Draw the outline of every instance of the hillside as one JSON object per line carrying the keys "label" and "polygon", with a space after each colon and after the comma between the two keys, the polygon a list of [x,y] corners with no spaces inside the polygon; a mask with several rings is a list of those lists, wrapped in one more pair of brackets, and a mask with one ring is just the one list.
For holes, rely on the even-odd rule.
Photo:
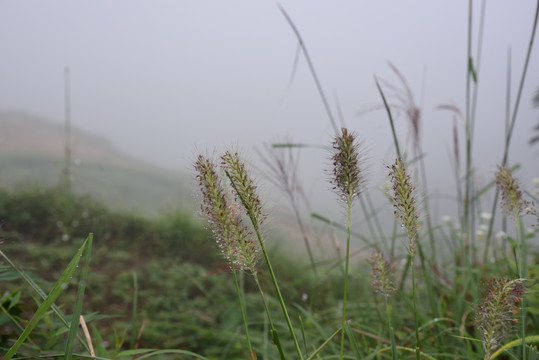
{"label": "hillside", "polygon": [[[146,215],[154,215],[160,212],[178,208],[192,209],[193,205],[189,180],[185,174],[174,173],[132,157],[118,150],[111,141],[102,136],[91,134],[76,128],[72,128],[72,185],[75,192],[81,194],[88,194],[112,208],[133,211]],[[58,183],[64,164],[64,131],[61,125],[28,113],[2,112],[0,116],[0,187],[7,189],[24,186],[52,186]]]}

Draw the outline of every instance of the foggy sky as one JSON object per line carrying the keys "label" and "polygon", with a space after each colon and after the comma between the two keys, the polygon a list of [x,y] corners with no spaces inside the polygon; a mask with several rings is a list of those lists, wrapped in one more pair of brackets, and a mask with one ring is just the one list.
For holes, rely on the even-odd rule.
{"label": "foggy sky", "polygon": [[[64,66],[71,68],[72,125],[109,137],[126,152],[175,170],[187,170],[196,148],[206,151],[236,144],[248,154],[251,148],[289,135],[296,143],[328,144],[333,131],[304,58],[300,58],[295,78],[288,88],[297,46],[296,38],[274,1],[184,1],[115,1],[46,1],[0,0],[0,110],[22,110],[61,122],[64,116]],[[393,157],[389,124],[384,111],[374,111],[358,116],[361,111],[381,103],[372,77],[376,75],[396,85],[400,82],[386,62],[391,61],[406,78],[422,111],[423,148],[431,175],[431,192],[451,185],[449,154],[452,146],[452,113],[436,110],[438,104],[452,104],[465,111],[465,93],[468,2],[463,0],[431,1],[338,1],[281,1],[302,34],[334,113],[339,103],[346,126],[358,132],[368,150],[373,176],[383,171],[382,164]],[[512,55],[512,105],[517,91],[536,6],[534,1],[488,0],[487,4],[482,55],[479,71],[479,91],[474,153],[477,171],[488,181],[502,159],[504,130],[507,57],[509,47]],[[539,174],[539,146],[530,147],[527,143],[539,116],[539,110],[532,107],[531,100],[539,84],[539,55],[536,48],[532,55],[510,153],[510,164],[518,162],[524,166],[519,175],[526,186]],[[313,165],[313,175],[327,164],[327,154],[317,150],[306,150],[301,154],[307,165]],[[396,114],[400,140],[405,144],[408,130],[405,116]],[[474,54],[477,48],[480,2],[474,2]],[[463,147],[464,124],[459,122],[459,137]]]}

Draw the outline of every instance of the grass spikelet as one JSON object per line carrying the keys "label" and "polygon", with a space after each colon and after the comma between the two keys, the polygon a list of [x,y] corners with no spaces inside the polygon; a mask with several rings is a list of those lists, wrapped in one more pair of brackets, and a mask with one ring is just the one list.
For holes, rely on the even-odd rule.
{"label": "grass spikelet", "polygon": [[496,183],[502,194],[501,206],[504,211],[505,212],[514,216],[515,218],[519,216],[525,208],[526,203],[523,200],[518,180],[514,178],[510,170],[505,167],[499,166],[496,176]]}
{"label": "grass spikelet", "polygon": [[387,298],[391,297],[396,290],[396,287],[393,280],[393,269],[384,257],[380,251],[376,251],[371,257],[368,261],[371,266],[371,274],[373,277],[371,284],[376,293],[382,296],[387,299]]}
{"label": "grass spikelet", "polygon": [[240,158],[237,152],[226,151],[221,157],[223,167],[234,184],[235,189],[248,215],[252,218],[254,226],[260,226],[266,217],[262,212],[262,208],[260,199],[257,193],[257,187],[252,179],[249,175],[244,162]]}
{"label": "grass spikelet", "polygon": [[415,188],[411,181],[410,175],[407,173],[406,168],[400,157],[397,157],[394,164],[387,166],[390,171],[389,174],[391,180],[393,193],[394,211],[395,215],[399,218],[402,224],[403,228],[407,230],[409,241],[409,255],[412,283],[412,297],[415,329],[415,350],[416,360],[420,360],[420,349],[419,326],[416,293],[414,256],[419,227],[415,193]]}
{"label": "grass spikelet", "polygon": [[340,135],[335,138],[332,144],[333,152],[331,159],[333,164],[331,184],[333,184],[333,189],[341,196],[343,200],[347,202],[352,200],[360,194],[362,181],[362,172],[360,168],[360,156],[359,152],[360,146],[357,140],[357,135],[352,132],[348,132],[347,128],[342,128]]}
{"label": "grass spikelet", "polygon": [[340,135],[336,136],[332,143],[333,154],[331,158],[333,163],[331,184],[333,188],[345,203],[347,210],[347,236],[345,261],[344,284],[342,314],[342,325],[341,336],[340,359],[342,360],[344,356],[344,345],[346,318],[346,310],[348,291],[349,266],[350,248],[351,211],[353,200],[360,195],[362,179],[362,172],[360,166],[359,144],[354,133],[349,133],[346,128],[342,128]]}
{"label": "grass spikelet", "polygon": [[[235,203],[244,209],[251,222],[254,231],[258,240],[256,247],[263,256],[267,266],[272,281],[291,336],[294,343],[299,360],[303,360],[303,356],[283,298],[268,255],[261,232],[260,227],[265,217],[262,211],[261,201],[256,191],[257,187],[249,174],[244,161],[240,159],[238,153],[227,151],[221,157],[221,165],[227,177],[230,181],[230,185],[235,195]],[[268,307],[265,301],[263,292],[255,272],[254,273],[254,278],[260,291],[272,331],[274,344],[278,347],[282,358],[284,357],[278,336],[274,327]],[[257,251],[257,257],[259,252]]]}
{"label": "grass spikelet", "polygon": [[515,279],[511,280],[496,278],[489,281],[487,287],[487,291],[482,303],[478,306],[477,315],[477,325],[481,334],[484,353],[484,359],[489,359],[491,355],[500,347],[505,337],[509,334],[517,320],[514,314],[518,313],[518,304],[522,301],[522,297],[525,289],[525,279]]}
{"label": "grass spikelet", "polygon": [[237,210],[238,206],[235,201],[231,200],[228,192],[222,184],[221,178],[217,172],[217,167],[213,161],[200,154],[195,163],[196,177],[199,182],[199,186],[203,197],[201,207],[201,211],[207,218],[218,245],[225,258],[242,270],[248,270],[252,273],[256,271],[256,267],[259,257],[260,249],[252,234],[243,223],[241,216]]}
{"label": "grass spikelet", "polygon": [[415,188],[412,183],[409,175],[404,164],[400,158],[396,158],[395,163],[386,167],[390,170],[389,174],[393,191],[394,213],[400,220],[403,227],[407,230],[410,243],[409,251],[413,256],[415,249],[415,242],[418,232],[418,221],[417,204],[415,194]]}

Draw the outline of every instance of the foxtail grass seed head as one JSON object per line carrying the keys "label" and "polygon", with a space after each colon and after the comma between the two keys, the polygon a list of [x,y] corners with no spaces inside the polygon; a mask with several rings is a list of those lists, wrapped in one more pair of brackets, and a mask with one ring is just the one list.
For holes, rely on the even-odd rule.
{"label": "foxtail grass seed head", "polygon": [[506,279],[494,278],[487,283],[486,292],[482,302],[478,307],[476,320],[477,326],[481,334],[484,353],[484,359],[488,359],[501,345],[506,336],[510,333],[513,328],[514,324],[518,322],[516,315],[518,312],[518,304],[522,301],[522,297],[525,289],[525,279],[514,279],[510,280]]}
{"label": "foxtail grass seed head", "polygon": [[195,163],[196,176],[202,196],[201,212],[208,220],[212,232],[223,256],[229,261],[241,270],[248,270],[252,272],[256,271],[256,267],[260,252],[258,242],[254,239],[252,234],[243,223],[241,214],[238,211],[238,204],[230,200],[229,192],[223,185],[216,166],[212,160],[200,154]]}
{"label": "foxtail grass seed head", "polygon": [[376,293],[386,298],[386,299],[392,296],[392,294],[396,291],[396,287],[393,278],[393,269],[390,265],[386,260],[383,255],[380,251],[376,251],[371,257],[368,261],[371,266],[371,274],[373,277],[371,284],[374,289]]}
{"label": "foxtail grass seed head", "polygon": [[234,184],[235,190],[248,215],[253,217],[253,220],[259,227],[265,219],[265,216],[262,211],[261,201],[257,193],[257,187],[248,172],[245,164],[239,156],[237,152],[232,152],[228,151],[223,155],[221,157],[221,163],[223,168],[229,175],[231,180]]}
{"label": "foxtail grass seed head", "polygon": [[209,158],[202,155],[199,155],[194,165],[196,173],[196,178],[199,184],[199,188],[202,195],[201,212],[208,220],[218,243],[224,241],[229,235],[230,215],[227,194],[217,173],[216,166],[214,162]]}
{"label": "foxtail grass seed head", "polygon": [[407,173],[405,165],[400,158],[396,158],[395,162],[391,165],[386,166],[389,170],[389,175],[391,182],[393,193],[394,214],[400,219],[403,228],[407,230],[410,243],[409,248],[410,253],[413,255],[415,251],[415,242],[418,234],[419,220],[417,208],[417,204],[415,192],[415,188],[412,184],[411,178]]}
{"label": "foxtail grass seed head", "polygon": [[498,167],[498,171],[496,175],[496,183],[502,195],[501,204],[503,210],[508,214],[518,217],[526,207],[526,204],[523,200],[518,180],[514,178],[510,170],[504,167]]}
{"label": "foxtail grass seed head", "polygon": [[332,178],[330,182],[335,190],[343,200],[347,202],[360,195],[363,178],[362,170],[360,166],[361,161],[359,152],[360,148],[360,144],[358,143],[356,134],[348,132],[347,128],[342,128],[340,136],[336,136],[332,144],[333,154],[331,158],[333,167],[332,172]]}

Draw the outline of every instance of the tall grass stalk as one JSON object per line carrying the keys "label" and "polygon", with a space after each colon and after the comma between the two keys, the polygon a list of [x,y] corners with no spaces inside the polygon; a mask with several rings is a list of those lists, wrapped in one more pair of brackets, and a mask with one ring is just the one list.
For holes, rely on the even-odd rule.
{"label": "tall grass stalk", "polygon": [[324,92],[320,82],[314,66],[312,62],[308,51],[302,37],[294,23],[288,14],[282,6],[278,4],[280,10],[292,29],[299,43],[299,46],[302,50],[314,80],[327,114],[330,120],[330,122],[336,135],[339,133],[337,125],[326,96]]}
{"label": "tall grass stalk", "polygon": [[346,309],[348,292],[350,246],[351,222],[351,213],[353,201],[360,195],[362,182],[362,173],[363,169],[360,168],[360,162],[359,145],[357,141],[357,136],[353,133],[349,133],[347,129],[343,128],[340,135],[335,138],[332,144],[333,148],[333,154],[331,158],[333,163],[331,183],[334,189],[346,206],[347,226],[344,280],[343,300],[342,313],[340,359],[342,360],[344,355],[344,346],[346,319]]}
{"label": "tall grass stalk", "polygon": [[[499,167],[496,178],[497,185],[502,195],[502,207],[506,214],[510,214],[514,221],[516,238],[516,247],[515,256],[516,274],[518,279],[525,279],[527,276],[527,251],[525,237],[523,233],[523,224],[521,216],[527,204],[522,198],[522,193],[517,179],[515,179],[510,171],[504,167]],[[521,318],[522,358],[526,358],[526,344],[525,340],[526,334],[526,313],[525,298],[523,295],[520,308]]]}
{"label": "tall grass stalk", "polygon": [[240,289],[236,272],[236,265],[242,269],[246,268],[254,272],[256,271],[256,249],[250,241],[248,230],[244,227],[238,214],[234,209],[234,204],[230,204],[230,200],[218,174],[218,170],[214,161],[207,157],[199,155],[194,165],[201,193],[203,197],[201,211],[208,219],[212,230],[216,238],[216,241],[225,257],[229,262],[232,271],[249,352],[251,358],[255,357],[252,347],[245,311],[242,292]]}
{"label": "tall grass stalk", "polygon": [[418,236],[419,219],[416,206],[415,187],[411,184],[411,179],[402,160],[397,157],[394,163],[388,167],[389,171],[389,175],[392,185],[395,214],[400,220],[404,229],[407,231],[409,243],[408,246],[408,253],[411,271],[412,287],[412,300],[414,316],[415,350],[416,360],[420,359],[419,323],[418,318],[418,311],[416,295],[416,280],[414,259]]}
{"label": "tall grass stalk", "polygon": [[471,52],[472,40],[472,17],[473,1],[469,0],[468,5],[468,21],[467,44],[466,72],[466,81],[465,98],[466,102],[465,115],[465,132],[466,154],[464,190],[463,231],[465,247],[469,249],[470,243],[470,235],[471,231],[470,222],[470,216],[473,216],[473,212],[470,212],[470,207],[472,192],[471,186],[472,168],[472,129],[470,109],[470,104],[471,82],[475,78],[475,71],[473,67],[473,60]]}
{"label": "tall grass stalk", "polygon": [[[525,59],[522,73],[515,101],[515,105],[513,107],[511,119],[505,135],[504,148],[501,166],[506,168],[509,154],[509,149],[516,120],[526,77],[529,63],[536,33],[539,16],[539,2],[537,2],[532,29]],[[489,223],[487,234],[487,242],[485,246],[483,257],[483,262],[486,262],[488,258],[488,252],[490,245],[490,239],[492,234],[498,201],[499,194],[499,190],[496,189],[492,206],[491,211],[492,216]]]}
{"label": "tall grass stalk", "polygon": [[392,359],[397,359],[395,337],[391,319],[392,307],[390,301],[390,299],[396,290],[396,287],[393,281],[393,270],[385,259],[382,253],[377,251],[373,255],[369,261],[372,270],[371,274],[373,278],[371,285],[374,289],[376,293],[384,298],[385,306],[385,312],[388,329],[392,351]]}
{"label": "tall grass stalk", "polygon": [[262,300],[265,313],[268,320],[273,343],[275,344],[278,350],[281,360],[285,360],[285,356],[280,340],[277,330],[274,325],[274,324],[265,295],[256,272],[254,272],[253,277],[259,291]]}
{"label": "tall grass stalk", "polygon": [[246,314],[246,308],[244,302],[244,298],[243,293],[240,288],[236,268],[235,270],[235,266],[232,261],[230,264],[235,286],[242,319],[247,344],[250,357],[251,360],[256,359],[256,355],[253,350],[249,332],[248,324]]}
{"label": "tall grass stalk", "polygon": [[301,216],[298,198],[305,198],[302,187],[298,179],[298,163],[299,153],[294,153],[293,150],[294,145],[287,141],[286,143],[274,144],[266,149],[266,155],[260,154],[262,161],[268,169],[268,178],[273,184],[284,192],[289,202],[292,209],[306,248],[313,274],[314,282],[319,283],[318,271],[312,247],[310,243],[306,227]]}
{"label": "tall grass stalk", "polygon": [[255,191],[256,187],[248,174],[244,163],[239,157],[237,153],[226,152],[222,157],[223,164],[226,175],[230,181],[232,187],[239,198],[251,222],[270,275],[271,280],[274,286],[278,299],[280,305],[297,353],[298,359],[302,360],[303,356],[285,303],[267,251],[264,242],[260,229],[260,225],[263,219],[260,200]]}

